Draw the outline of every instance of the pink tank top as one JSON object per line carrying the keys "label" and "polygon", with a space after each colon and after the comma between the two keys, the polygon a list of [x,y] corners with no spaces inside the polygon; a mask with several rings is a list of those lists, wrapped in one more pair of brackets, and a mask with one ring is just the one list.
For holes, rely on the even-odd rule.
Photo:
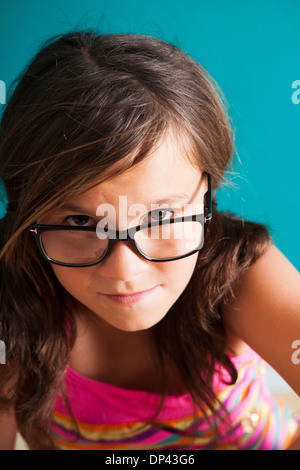
{"label": "pink tank top", "polygon": [[[224,405],[230,416],[230,427],[223,423],[218,424],[219,438],[205,419],[202,412],[198,411],[197,435],[193,439],[173,429],[187,432],[194,422],[193,407],[188,394],[167,396],[164,405],[154,422],[150,422],[156,412],[160,398],[157,394],[124,389],[87,378],[68,368],[66,374],[66,385],[70,404],[76,423],[72,419],[68,410],[60,397],[57,397],[51,425],[51,437],[57,449],[104,450],[142,450],[211,449],[283,449],[288,446],[298,426],[297,421],[283,403],[274,400],[265,384],[265,363],[253,350],[249,349],[240,356],[230,358],[238,371],[238,380],[234,385],[228,386],[215,374],[214,389],[219,399]],[[224,370],[222,376],[226,380]]]}

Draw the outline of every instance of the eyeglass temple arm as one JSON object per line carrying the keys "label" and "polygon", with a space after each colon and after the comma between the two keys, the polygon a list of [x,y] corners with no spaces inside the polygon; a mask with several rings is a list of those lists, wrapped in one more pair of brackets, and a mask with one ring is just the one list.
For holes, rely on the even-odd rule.
{"label": "eyeglass temple arm", "polygon": [[204,209],[205,221],[208,222],[211,220],[212,216],[212,197],[211,182],[211,178],[210,174],[207,173],[208,183],[208,189],[204,196]]}

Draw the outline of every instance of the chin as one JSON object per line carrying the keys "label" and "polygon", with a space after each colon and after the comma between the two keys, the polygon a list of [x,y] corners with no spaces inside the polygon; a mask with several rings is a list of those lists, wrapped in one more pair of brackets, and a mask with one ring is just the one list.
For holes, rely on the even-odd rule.
{"label": "chin", "polygon": [[108,323],[113,327],[119,330],[126,332],[135,332],[144,331],[149,329],[159,323],[165,315],[162,315],[161,317],[153,319],[147,319],[147,321],[141,321],[141,319],[134,321],[132,319],[128,321],[119,321],[121,322],[115,321],[113,322],[109,321]]}

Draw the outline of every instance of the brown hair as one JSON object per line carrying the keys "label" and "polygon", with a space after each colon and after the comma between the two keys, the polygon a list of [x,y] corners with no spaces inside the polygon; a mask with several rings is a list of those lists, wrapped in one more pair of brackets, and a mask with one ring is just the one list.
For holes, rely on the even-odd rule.
{"label": "brown hair", "polygon": [[[233,136],[223,96],[216,84],[204,69],[179,48],[155,38],[133,34],[101,35],[91,32],[72,32],[49,39],[40,49],[26,70],[21,74],[3,115],[0,133],[0,174],[4,181],[10,201],[18,201],[16,212],[9,212],[0,223],[1,258],[0,263],[1,288],[0,337],[7,346],[6,366],[1,368],[2,382],[12,376],[16,382],[9,392],[5,390],[0,394],[2,407],[13,403],[20,432],[32,448],[39,448],[45,440],[44,425],[51,413],[57,391],[62,389],[63,375],[76,334],[74,318],[70,314],[68,335],[65,320],[65,293],[52,271],[51,265],[41,258],[27,231],[30,224],[76,193],[84,191],[93,185],[126,170],[145,158],[169,129],[176,129],[182,138],[187,137],[191,160],[212,177],[213,194],[221,183],[233,157]],[[231,214],[218,212],[214,203],[212,220],[208,228],[204,246],[199,255],[195,271],[187,287],[161,322],[152,328],[154,345],[161,360],[162,382],[164,375],[164,356],[171,357],[176,366],[179,376],[196,404],[203,410],[207,407],[214,412],[216,397],[211,383],[217,365],[224,365],[234,383],[237,373],[226,352],[226,336],[220,309],[221,303],[232,293],[240,276],[264,251],[271,240],[266,226],[243,220]]]}

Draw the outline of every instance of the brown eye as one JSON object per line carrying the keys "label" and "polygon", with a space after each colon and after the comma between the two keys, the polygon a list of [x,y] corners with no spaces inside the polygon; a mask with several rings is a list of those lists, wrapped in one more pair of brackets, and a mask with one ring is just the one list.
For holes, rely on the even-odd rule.
{"label": "brown eye", "polygon": [[174,211],[173,211],[169,209],[156,209],[158,210],[154,210],[148,213],[148,223],[150,223],[154,221],[166,221],[171,219],[174,215]]}
{"label": "brown eye", "polygon": [[93,226],[94,223],[91,217],[83,215],[71,215],[73,216],[68,216],[66,219],[69,225],[74,226]]}

